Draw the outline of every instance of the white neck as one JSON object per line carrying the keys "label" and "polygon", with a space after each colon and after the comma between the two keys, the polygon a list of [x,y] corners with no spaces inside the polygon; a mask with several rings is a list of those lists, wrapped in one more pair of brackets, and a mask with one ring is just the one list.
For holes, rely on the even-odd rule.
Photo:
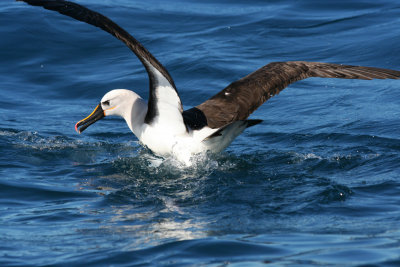
{"label": "white neck", "polygon": [[120,115],[125,119],[125,120],[128,126],[133,133],[140,139],[142,131],[143,131],[144,121],[147,111],[148,107],[146,101],[139,97],[134,99],[130,100],[132,109],[126,109],[125,113]]}

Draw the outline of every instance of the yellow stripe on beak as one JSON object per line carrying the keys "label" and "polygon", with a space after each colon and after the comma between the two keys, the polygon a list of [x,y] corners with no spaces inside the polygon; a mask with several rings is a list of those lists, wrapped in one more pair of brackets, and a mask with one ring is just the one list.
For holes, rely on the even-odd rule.
{"label": "yellow stripe on beak", "polygon": [[[77,122],[75,126],[75,130],[79,133],[80,133],[92,124],[101,119],[104,117],[105,117],[105,113],[102,108],[101,105],[102,104],[98,104],[94,110],[90,113],[90,115],[83,119]],[[80,127],[80,129],[77,128]]]}

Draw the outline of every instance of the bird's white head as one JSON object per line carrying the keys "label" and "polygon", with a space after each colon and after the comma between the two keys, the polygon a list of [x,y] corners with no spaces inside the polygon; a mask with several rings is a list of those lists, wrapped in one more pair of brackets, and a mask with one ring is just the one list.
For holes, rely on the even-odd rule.
{"label": "bird's white head", "polygon": [[139,108],[143,109],[143,105],[136,105],[138,101],[140,103],[144,102],[141,97],[132,91],[124,89],[115,89],[110,91],[104,95],[100,102],[96,107],[91,114],[84,119],[78,122],[75,126],[76,131],[80,133],[92,124],[106,116],[110,116],[114,115],[123,117],[127,122],[131,129],[130,123],[132,115],[139,112],[135,109]]}
{"label": "bird's white head", "polygon": [[100,104],[105,116],[117,115],[118,116],[125,117],[125,115],[128,111],[130,113],[134,102],[139,98],[140,98],[137,94],[132,91],[124,89],[115,89],[105,94],[101,100]]}

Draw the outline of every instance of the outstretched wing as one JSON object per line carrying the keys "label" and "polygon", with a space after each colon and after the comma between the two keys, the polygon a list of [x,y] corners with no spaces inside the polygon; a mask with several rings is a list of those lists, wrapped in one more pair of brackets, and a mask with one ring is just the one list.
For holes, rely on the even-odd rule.
{"label": "outstretched wing", "polygon": [[241,79],[232,83],[227,87],[203,103],[192,109],[187,111],[189,113],[201,113],[206,118],[208,126],[212,128],[220,128],[234,121],[241,120],[245,120],[250,114],[271,97],[277,94],[290,84],[297,81],[311,77],[354,79],[363,79],[367,80],[376,79],[400,79],[400,71],[377,68],[314,62],[294,61],[292,62],[279,62],[271,63],[263,67]]}
{"label": "outstretched wing", "polygon": [[173,80],[169,73],[157,59],[139,42],[127,32],[111,20],[103,15],[78,4],[62,0],[16,0],[23,1],[34,6],[41,6],[46,9],[53,10],[65,15],[100,28],[109,33],[126,44],[136,55],[145,67],[149,77],[150,83],[150,92],[148,106],[148,111],[146,117],[146,122],[151,123],[160,113],[160,109],[166,110],[169,115],[176,116],[182,120],[182,106],[181,101]]}

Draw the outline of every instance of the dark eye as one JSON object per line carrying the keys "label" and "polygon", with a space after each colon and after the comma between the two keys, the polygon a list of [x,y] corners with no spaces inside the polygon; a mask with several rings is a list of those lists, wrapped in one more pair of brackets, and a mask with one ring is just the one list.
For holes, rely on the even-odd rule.
{"label": "dark eye", "polygon": [[110,101],[108,100],[103,102],[102,103],[102,104],[107,106],[110,105]]}

